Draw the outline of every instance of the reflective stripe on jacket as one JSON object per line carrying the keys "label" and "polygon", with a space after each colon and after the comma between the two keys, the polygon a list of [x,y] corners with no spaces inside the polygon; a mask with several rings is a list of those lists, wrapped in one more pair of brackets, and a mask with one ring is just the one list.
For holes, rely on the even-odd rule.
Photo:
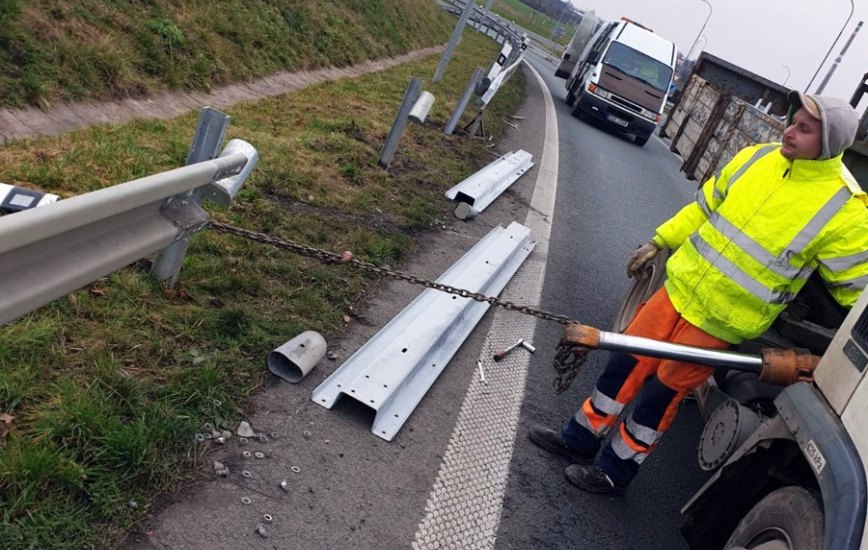
{"label": "reflective stripe on jacket", "polygon": [[714,336],[733,343],[757,337],[764,332],[804,285],[812,272],[817,269],[837,301],[847,307],[852,306],[868,281],[868,199],[844,166],[840,156],[826,160],[788,160],[779,153],[779,144],[766,144],[745,148],[715,176],[708,180],[696,194],[696,199],[657,229],[654,239],[658,245],[677,250],[668,261],[666,287],[673,304],[685,319]]}

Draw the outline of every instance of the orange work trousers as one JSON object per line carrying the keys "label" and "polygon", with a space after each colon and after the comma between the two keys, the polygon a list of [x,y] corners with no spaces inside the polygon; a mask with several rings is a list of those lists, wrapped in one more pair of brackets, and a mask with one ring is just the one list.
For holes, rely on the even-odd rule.
{"label": "orange work trousers", "polygon": [[[604,450],[599,462],[600,467],[620,484],[626,484],[672,422],[685,395],[706,380],[713,371],[711,367],[676,360],[619,354],[613,354],[590,396],[575,415],[575,422],[598,438],[604,437],[617,421],[625,407],[644,388],[643,393],[629,418],[623,421],[611,442]],[[675,343],[717,349],[728,349],[731,344],[706,333],[683,319],[673,306],[665,289],[659,289],[639,311],[626,330],[626,334]],[[633,464],[613,464],[626,461]]]}

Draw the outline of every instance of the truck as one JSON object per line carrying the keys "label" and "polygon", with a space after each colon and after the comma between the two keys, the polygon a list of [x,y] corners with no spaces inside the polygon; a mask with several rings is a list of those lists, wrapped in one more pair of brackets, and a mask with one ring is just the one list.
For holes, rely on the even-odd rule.
{"label": "truck", "polygon": [[[740,345],[729,369],[726,363],[693,395],[705,425],[697,447],[699,466],[712,475],[681,509],[681,533],[693,550],[745,549],[838,550],[867,548],[866,515],[868,496],[865,468],[868,454],[868,380],[865,376],[868,363],[868,291],[848,311],[838,305],[815,273],[768,331],[755,340]],[[736,368],[735,361],[755,355],[761,349],[801,348],[820,358],[811,378],[783,387],[762,382],[757,374]],[[661,252],[647,268],[645,280],[635,279],[622,303],[612,329],[614,334],[623,331],[639,307],[663,284],[667,255]],[[868,173],[868,115],[863,115],[856,143],[844,154],[844,163],[864,187]],[[855,106],[868,90],[868,73],[850,103]]]}
{"label": "truck", "polygon": [[566,78],[570,76],[580,56],[588,44],[603,22],[600,18],[596,16],[593,10],[583,13],[574,35],[565,47],[559,64],[555,72],[555,76],[559,78]]}
{"label": "truck", "polygon": [[655,129],[662,116],[672,81],[677,57],[677,49],[672,42],[656,34],[652,30],[626,18],[602,25],[586,47],[566,81],[566,104],[573,106],[572,114],[578,117],[590,116],[619,130],[633,135],[636,144],[643,146]]}

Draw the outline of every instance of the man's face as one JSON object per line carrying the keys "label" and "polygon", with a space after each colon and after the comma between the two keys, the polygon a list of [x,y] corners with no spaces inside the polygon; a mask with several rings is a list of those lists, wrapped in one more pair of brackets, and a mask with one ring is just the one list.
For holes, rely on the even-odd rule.
{"label": "man's face", "polygon": [[789,160],[804,159],[816,159],[820,154],[822,149],[821,140],[821,125],[820,121],[812,117],[804,108],[800,108],[795,114],[791,125],[786,128],[783,134],[781,154]]}

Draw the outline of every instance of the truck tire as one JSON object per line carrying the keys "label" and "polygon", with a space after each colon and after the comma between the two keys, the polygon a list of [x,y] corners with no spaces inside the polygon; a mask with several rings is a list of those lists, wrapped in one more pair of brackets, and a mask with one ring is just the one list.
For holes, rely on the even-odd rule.
{"label": "truck tire", "polygon": [[581,105],[582,97],[581,97],[583,92],[581,92],[576,96],[571,113],[572,115],[582,120],[584,115],[584,112]]}
{"label": "truck tire", "polygon": [[633,319],[641,306],[662,286],[665,278],[665,265],[669,255],[669,250],[661,250],[654,259],[645,266],[647,277],[643,280],[634,278],[620,306],[612,327],[613,332],[622,333]]}
{"label": "truck tire", "polygon": [[821,550],[823,546],[824,518],[823,510],[815,494],[799,486],[787,486],[774,491],[758,502],[741,521],[732,534],[724,548],[735,549],[785,548],[789,550]]}

